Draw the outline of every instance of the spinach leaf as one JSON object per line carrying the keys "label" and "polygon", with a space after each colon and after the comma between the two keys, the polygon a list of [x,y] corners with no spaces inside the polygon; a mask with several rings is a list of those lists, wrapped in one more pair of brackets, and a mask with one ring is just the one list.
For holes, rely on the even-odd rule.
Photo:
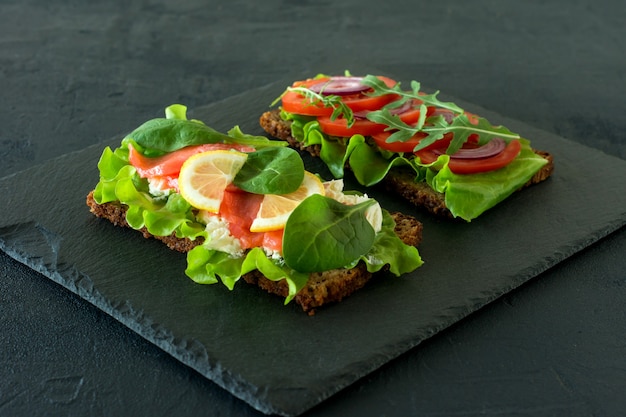
{"label": "spinach leaf", "polygon": [[245,191],[258,194],[285,194],[290,193],[298,189],[304,178],[304,164],[297,151],[290,148],[280,147],[267,147],[248,154],[247,160],[235,177],[233,183],[238,187]]}
{"label": "spinach leaf", "polygon": [[[132,140],[140,146],[146,151],[146,156],[156,156],[159,154],[169,153],[187,146],[209,143],[232,142],[235,141],[227,135],[219,132],[200,122],[196,121],[173,118],[155,118],[144,123],[127,136],[125,140]],[[151,155],[147,155],[149,149]]]}
{"label": "spinach leaf", "polygon": [[330,198],[319,195],[312,195],[303,201],[291,214],[286,224],[283,239],[283,257],[287,265],[297,271],[304,272],[319,272],[347,266],[357,260],[368,252],[372,246],[375,236],[375,231],[365,217],[365,209],[374,202],[370,200],[356,205],[345,205]]}

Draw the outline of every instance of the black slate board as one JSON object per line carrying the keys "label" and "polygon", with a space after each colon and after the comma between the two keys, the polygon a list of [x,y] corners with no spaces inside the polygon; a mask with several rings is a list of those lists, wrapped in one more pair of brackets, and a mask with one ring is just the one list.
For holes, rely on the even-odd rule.
{"label": "black slate board", "polygon": [[[550,180],[516,195],[469,224],[436,220],[377,189],[367,191],[387,208],[413,214],[424,222],[424,241],[420,249],[425,265],[414,273],[399,278],[378,279],[342,303],[319,311],[313,318],[303,314],[295,304],[283,306],[281,299],[240,283],[232,293],[220,285],[201,286],[184,277],[185,257],[156,241],[144,239],[135,232],[115,227],[90,215],[83,200],[97,181],[96,163],[104,146],[117,146],[121,136],[0,180],[3,203],[0,207],[0,249],[67,288],[263,413],[285,415],[300,414],[441,330],[626,224],[626,162],[453,98],[461,106],[531,138],[535,147],[551,151],[556,157],[556,171]],[[262,133],[257,124],[258,116],[291,80],[286,80],[189,112],[221,131],[238,124],[248,133]],[[305,157],[308,167],[319,167],[317,162]],[[360,188],[347,178],[347,188]]]}

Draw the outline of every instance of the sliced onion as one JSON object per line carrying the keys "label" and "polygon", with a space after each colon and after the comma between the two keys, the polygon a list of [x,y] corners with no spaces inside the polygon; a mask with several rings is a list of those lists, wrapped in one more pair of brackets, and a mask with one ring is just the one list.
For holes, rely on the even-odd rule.
{"label": "sliced onion", "polygon": [[446,123],[450,124],[453,120],[455,116],[455,115],[452,111],[445,109],[436,108],[430,116],[430,117],[441,116],[443,117],[446,122]]}
{"label": "sliced onion", "polygon": [[341,76],[332,76],[328,81],[319,83],[308,87],[311,91],[325,95],[348,95],[360,93],[370,89],[370,87],[362,83],[363,77]]}
{"label": "sliced onion", "polygon": [[[459,150],[454,154],[449,156],[450,158],[463,159],[479,159],[491,157],[500,154],[506,147],[506,142],[500,138],[495,138],[484,145],[476,148],[463,148]],[[436,149],[432,151],[439,155],[444,154],[446,150]]]}
{"label": "sliced onion", "polygon": [[[389,109],[389,112],[393,115],[399,115],[404,113],[413,108],[414,102],[410,100],[409,100],[399,107],[395,108]],[[355,118],[362,119],[366,119],[367,114],[371,111],[366,110],[365,111],[355,112],[353,114]]]}

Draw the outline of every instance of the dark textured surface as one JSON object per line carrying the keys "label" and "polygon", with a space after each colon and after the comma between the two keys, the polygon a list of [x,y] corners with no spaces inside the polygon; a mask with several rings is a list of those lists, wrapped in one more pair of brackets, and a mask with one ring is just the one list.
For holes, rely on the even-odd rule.
{"label": "dark textured surface", "polygon": [[[614,195],[615,188],[626,188],[626,162],[454,99],[460,106],[533,139],[533,143],[558,155],[559,169],[548,181],[514,196],[471,224],[436,220],[376,188],[368,192],[385,207],[414,215],[424,223],[423,267],[398,279],[378,280],[340,304],[320,310],[314,318],[303,314],[296,305],[282,306],[281,300],[240,284],[233,293],[226,293],[222,286],[198,286],[184,276],[184,257],[156,241],[145,241],[138,233],[117,228],[92,216],[83,201],[97,179],[96,165],[104,145],[94,145],[0,180],[0,192],[9,202],[0,213],[0,248],[95,305],[187,365],[262,412],[286,415],[299,415],[399,355],[626,224],[626,194]],[[231,127],[231,116],[237,109],[248,115],[256,114],[289,83],[288,79],[197,109],[190,116],[205,121],[222,132]],[[241,116],[237,121],[245,132],[259,135],[258,117]],[[305,162],[309,168],[318,161],[306,156]],[[119,136],[107,143],[114,147],[119,146]],[[586,204],[580,204],[581,193],[590,197]],[[577,175],[579,170],[590,172],[586,177]],[[347,189],[355,185],[346,177]],[[613,197],[615,204],[601,204]]]}
{"label": "dark textured surface", "polygon": [[[159,114],[164,106],[177,100],[195,108],[292,74],[371,66],[414,79],[523,122],[626,159],[624,104],[626,60],[623,2],[531,2],[504,4],[492,1],[431,3],[391,2],[379,7],[376,2],[238,2],[123,2],[91,3],[37,0],[0,3],[0,174],[4,176],[127,131],[141,121]],[[625,407],[622,395],[626,387],[625,238],[623,228],[368,376],[311,411],[309,415],[508,415],[619,416]],[[255,411],[71,293],[0,253],[0,324],[1,359],[0,408],[3,415],[258,415]]]}

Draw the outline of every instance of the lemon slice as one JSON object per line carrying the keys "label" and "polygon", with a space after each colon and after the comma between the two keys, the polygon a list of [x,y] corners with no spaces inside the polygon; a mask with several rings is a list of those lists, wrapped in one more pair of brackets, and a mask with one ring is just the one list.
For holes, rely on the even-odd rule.
{"label": "lemon slice", "polygon": [[290,214],[304,199],[314,194],[325,194],[324,186],[317,176],[305,170],[304,179],[300,187],[294,192],[280,195],[276,194],[266,194],[263,199],[256,217],[253,221],[250,228],[250,232],[265,232],[282,229],[285,225]]}
{"label": "lemon slice", "polygon": [[185,161],[181,168],[178,180],[180,195],[194,207],[214,213],[218,213],[226,187],[230,184],[245,162],[248,156],[246,153],[230,150],[214,150],[195,154]]}

